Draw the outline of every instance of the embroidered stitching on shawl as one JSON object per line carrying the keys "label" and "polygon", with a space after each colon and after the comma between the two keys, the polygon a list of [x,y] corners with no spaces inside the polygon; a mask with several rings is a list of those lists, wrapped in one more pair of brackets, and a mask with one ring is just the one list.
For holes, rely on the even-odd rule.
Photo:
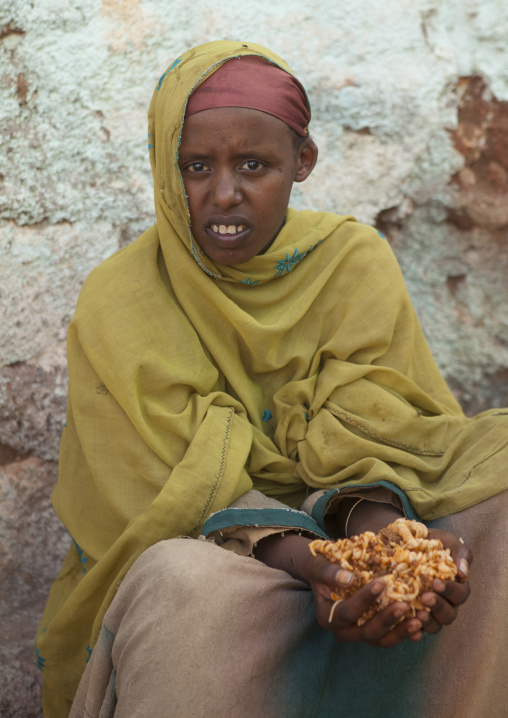
{"label": "embroidered stitching on shawl", "polygon": [[210,493],[199,520],[195,526],[191,529],[190,534],[194,534],[202,524],[204,518],[213,499],[224,472],[226,461],[227,448],[231,427],[234,410],[232,407],[229,412],[222,447],[220,463],[218,473],[213,485],[211,488]]}
{"label": "embroidered stitching on shawl", "polygon": [[423,449],[411,446],[371,432],[366,426],[343,411],[337,409],[329,402],[325,402],[324,407],[333,414],[347,422],[347,423],[360,429],[362,432],[375,439],[393,446],[399,448],[419,454],[424,455],[441,456],[446,452]]}

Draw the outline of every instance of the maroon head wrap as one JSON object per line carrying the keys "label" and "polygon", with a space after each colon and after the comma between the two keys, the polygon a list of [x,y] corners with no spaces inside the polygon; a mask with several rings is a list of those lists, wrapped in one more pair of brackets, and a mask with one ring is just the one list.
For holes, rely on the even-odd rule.
{"label": "maroon head wrap", "polygon": [[226,107],[239,107],[260,110],[281,119],[299,135],[303,137],[309,134],[307,128],[310,118],[310,110],[304,89],[297,79],[277,66],[257,56],[249,55],[229,60],[197,87],[188,100],[186,111],[186,117],[208,109]]}

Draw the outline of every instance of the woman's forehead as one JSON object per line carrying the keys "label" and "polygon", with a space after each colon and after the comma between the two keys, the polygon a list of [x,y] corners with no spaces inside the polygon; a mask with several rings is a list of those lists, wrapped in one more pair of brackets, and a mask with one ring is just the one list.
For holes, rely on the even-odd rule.
{"label": "woman's forehead", "polygon": [[204,110],[185,118],[182,134],[180,149],[180,153],[198,147],[220,149],[220,147],[233,147],[237,145],[254,148],[262,146],[268,148],[271,144],[292,147],[292,132],[288,125],[277,117],[259,110],[248,108],[225,107]]}

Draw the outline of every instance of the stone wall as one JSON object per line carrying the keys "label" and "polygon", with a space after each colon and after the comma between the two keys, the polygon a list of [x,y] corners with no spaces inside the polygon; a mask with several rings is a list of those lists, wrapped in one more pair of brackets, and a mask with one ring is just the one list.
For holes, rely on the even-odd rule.
{"label": "stone wall", "polygon": [[230,0],[71,0],[5,0],[0,6],[0,567],[9,627],[0,640],[4,668],[0,682],[1,716],[39,716],[38,679],[30,657],[31,641],[50,584],[68,543],[49,505],[66,394],[65,334],[82,281],[94,265],[134,238],[153,221],[150,174],[146,149],[146,111],[154,84],[167,65],[188,46],[214,39],[244,39],[265,44],[285,56],[307,88],[315,116],[311,126],[322,155],[313,176],[294,193],[294,205],[353,214],[385,231],[400,261],[428,339],[445,376],[469,413],[508,403],[508,63],[506,53],[508,21],[502,0],[365,0],[356,4],[342,0],[252,0],[246,4]]}

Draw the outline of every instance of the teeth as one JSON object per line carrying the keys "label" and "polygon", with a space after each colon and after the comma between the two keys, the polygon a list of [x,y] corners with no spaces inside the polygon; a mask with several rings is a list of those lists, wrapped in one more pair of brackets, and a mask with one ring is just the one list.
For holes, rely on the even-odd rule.
{"label": "teeth", "polygon": [[244,225],[231,225],[227,226],[222,224],[220,225],[212,224],[212,230],[221,234],[226,234],[233,235],[237,233],[241,232],[245,229]]}

